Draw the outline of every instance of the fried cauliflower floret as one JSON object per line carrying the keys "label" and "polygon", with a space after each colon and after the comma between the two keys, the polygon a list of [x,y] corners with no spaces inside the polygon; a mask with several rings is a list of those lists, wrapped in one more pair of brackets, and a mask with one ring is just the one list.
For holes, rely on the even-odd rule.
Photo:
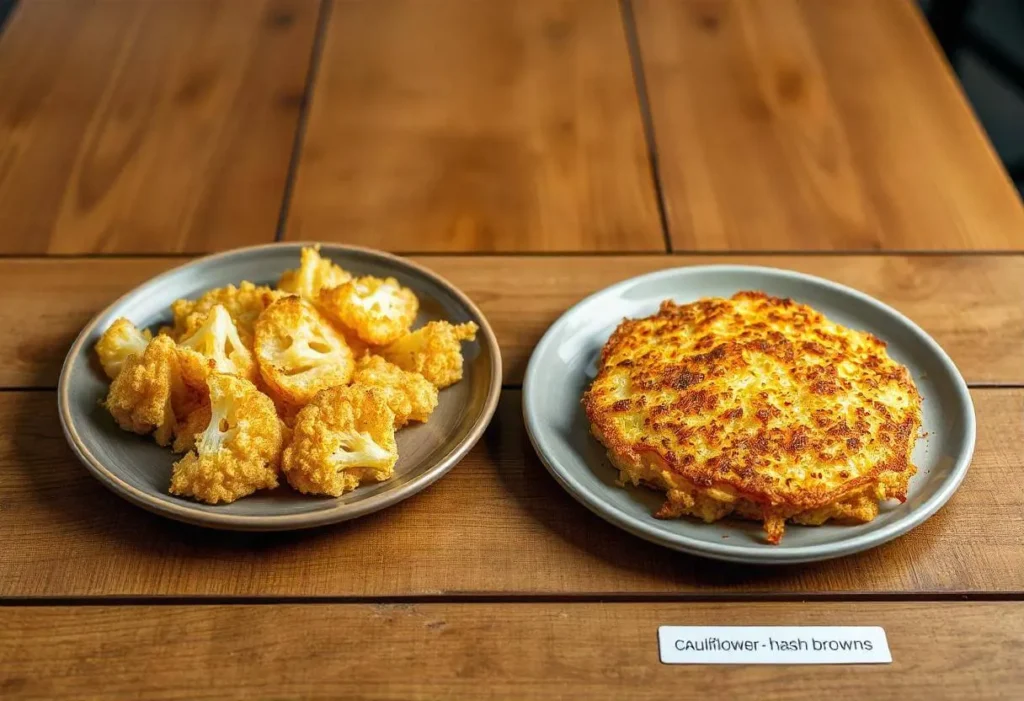
{"label": "fried cauliflower floret", "polygon": [[244,280],[237,288],[233,285],[212,289],[195,300],[178,299],[171,306],[174,322],[171,334],[177,341],[194,333],[205,321],[208,315],[215,306],[219,305],[225,308],[235,325],[242,342],[247,348],[251,348],[255,323],[265,308],[284,295],[265,286],[257,286],[250,282]]}
{"label": "fried cauliflower floret", "polygon": [[121,428],[143,435],[153,433],[158,445],[165,446],[169,444],[176,428],[178,414],[174,411],[176,404],[184,407],[188,402],[188,393],[181,378],[180,364],[175,344],[168,336],[158,336],[149,342],[141,354],[132,354],[127,357],[121,370],[110,386],[105,405]]}
{"label": "fried cauliflower floret", "polygon": [[255,376],[256,370],[254,358],[241,340],[230,315],[222,305],[215,305],[200,324],[194,331],[179,342],[183,380],[192,387],[205,387],[208,375],[212,372],[236,375],[251,381]]}
{"label": "fried cauliflower floret", "polygon": [[354,369],[354,356],[343,338],[317,311],[312,305],[297,297],[289,296],[274,303],[262,314],[256,325],[255,353],[260,374],[268,388],[279,402],[300,406],[309,402],[320,390],[349,383]]}
{"label": "fried cauliflower floret", "polygon": [[322,289],[327,289],[345,284],[352,278],[351,274],[319,255],[319,246],[302,248],[299,268],[286,271],[281,277],[276,286],[279,290],[298,295],[309,301],[315,301]]}
{"label": "fried cauliflower floret", "polygon": [[415,319],[419,306],[418,299],[412,291],[401,286],[395,278],[383,279],[370,276],[358,278],[337,287],[321,290],[317,302],[322,312],[332,320],[353,332],[360,340],[372,345],[385,345],[394,341],[408,331]]}
{"label": "fried cauliflower floret", "polygon": [[419,373],[406,371],[378,356],[366,355],[357,361],[353,382],[378,390],[395,416],[395,427],[399,428],[411,421],[425,422],[438,404],[438,389]]}
{"label": "fried cauliflower floret", "polygon": [[151,339],[151,333],[147,330],[139,331],[128,319],[121,317],[114,321],[107,329],[96,344],[96,350],[105,373],[112,380],[118,376],[125,362],[130,355],[141,355]]}
{"label": "fried cauliflower floret", "polygon": [[381,481],[391,477],[398,457],[394,426],[394,415],[377,389],[355,384],[328,389],[319,393],[314,400],[300,411],[296,421],[291,442],[284,452],[282,468],[290,486],[303,493],[338,496],[357,487],[363,481]]}
{"label": "fried cauliflower floret", "polygon": [[445,321],[434,321],[415,331],[403,336],[393,343],[378,351],[380,355],[403,370],[420,373],[429,381],[440,389],[458,382],[463,377],[463,359],[460,342],[465,341],[473,341],[478,328],[474,322],[453,325]]}
{"label": "fried cauliflower floret", "polygon": [[284,442],[284,430],[270,398],[260,393],[251,382],[232,375],[211,374],[208,379],[210,414],[205,430],[195,436],[195,447],[173,466],[170,493],[190,497],[210,504],[229,503],[260,490],[278,486],[278,469]]}

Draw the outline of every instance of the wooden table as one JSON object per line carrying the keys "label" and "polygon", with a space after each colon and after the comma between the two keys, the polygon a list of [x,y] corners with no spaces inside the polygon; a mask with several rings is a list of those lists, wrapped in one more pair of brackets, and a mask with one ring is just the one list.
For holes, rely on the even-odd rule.
{"label": "wooden table", "polygon": [[[0,698],[593,698],[865,699],[866,697],[1024,699],[1024,210],[914,5],[903,0],[294,0],[21,0],[0,37],[0,528]],[[913,532],[876,550],[828,563],[771,568],[719,564],[666,551],[617,531],[574,502],[543,470],[523,433],[519,388],[528,355],[541,334],[571,303],[608,284],[647,270],[722,261],[770,265],[822,275],[875,295],[917,321],[949,351],[971,386],[980,425],[976,455],[964,484],[945,509]],[[445,480],[398,506],[354,522],[308,532],[261,535],[203,531],[157,518],[109,494],[74,460],[57,423],[54,389],[63,355],[83,323],[122,292],[194,254],[275,240],[349,241],[408,254],[452,280],[479,304],[498,332],[506,368],[501,406],[484,439]],[[893,665],[864,667],[680,667],[659,664],[655,632],[660,624],[883,624],[893,649]]]}

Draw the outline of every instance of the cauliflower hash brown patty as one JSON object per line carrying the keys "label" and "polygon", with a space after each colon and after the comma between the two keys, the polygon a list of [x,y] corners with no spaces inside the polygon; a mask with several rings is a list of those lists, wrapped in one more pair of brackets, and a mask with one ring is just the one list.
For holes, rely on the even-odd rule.
{"label": "cauliflower hash brown patty", "polygon": [[624,483],[644,484],[666,492],[666,502],[654,516],[668,519],[690,514],[710,523],[730,515],[763,522],[769,543],[779,543],[786,521],[817,526],[831,519],[848,523],[868,522],[876,516],[880,499],[906,499],[908,481],[917,470],[909,461],[921,423],[921,398],[906,368],[888,357],[884,343],[873,335],[841,327],[806,305],[756,292],[739,292],[730,299],[712,298],[681,306],[666,300],[654,316],[622,322],[602,349],[596,378],[582,399],[594,436],[605,446]]}

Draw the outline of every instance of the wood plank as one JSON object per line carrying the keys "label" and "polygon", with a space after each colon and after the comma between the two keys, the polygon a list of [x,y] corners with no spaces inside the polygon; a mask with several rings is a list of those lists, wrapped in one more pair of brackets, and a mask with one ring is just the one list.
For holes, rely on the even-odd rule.
{"label": "wood plank", "polygon": [[[475,300],[493,325],[502,350],[506,383],[520,383],[530,353],[545,330],[570,306],[592,292],[634,275],[675,266],[726,262],[774,266],[819,275],[858,288],[896,307],[931,333],[950,354],[970,383],[1024,384],[1024,257],[1012,256],[838,256],[761,256],[727,257],[682,256],[464,257],[429,256],[414,259],[445,276]],[[145,279],[183,262],[179,259],[29,260],[0,260],[0,279],[4,280],[4,295],[0,296],[0,328],[18,329],[18,333],[0,334],[0,387],[54,387],[63,358],[78,331],[95,313]]]}
{"label": "wood plank", "polygon": [[[775,603],[619,604],[486,604],[209,606],[25,607],[0,609],[0,687],[8,698],[124,698],[193,699],[197,692],[216,698],[394,699],[491,698],[564,699],[569,688],[573,698],[610,699],[715,698],[744,699],[784,698],[793,701],[864,699],[865,689],[884,689],[887,697],[1016,699],[1024,682],[1024,668],[1019,661],[1024,604],[987,602],[900,603]],[[893,657],[892,665],[786,666],[669,666],[658,662],[657,626],[668,623],[690,625],[884,625]],[[398,663],[402,673],[388,673]]]}
{"label": "wood plank", "polygon": [[510,0],[506,2],[379,0],[333,4],[287,229],[289,240],[328,239],[400,251],[665,250],[624,32],[616,0]]}
{"label": "wood plank", "polygon": [[0,252],[154,252],[215,250],[274,239],[303,95],[320,0],[186,0],[179,2],[141,2],[49,0],[23,3],[14,11],[0,43],[0,204]]}
{"label": "wood plank", "polygon": [[911,0],[859,0],[855,2],[822,2],[815,0],[706,0],[686,2],[635,0],[636,21],[649,95],[672,242],[677,250],[717,250],[876,249],[901,250],[1024,249],[1024,207]]}
{"label": "wood plank", "polygon": [[690,557],[641,541],[603,522],[563,492],[536,459],[522,425],[519,391],[505,391],[496,416],[481,443],[442,481],[400,505],[355,521],[310,531],[270,534],[240,534],[202,530],[168,521],[127,503],[101,487],[73,457],[60,431],[53,392],[0,392],[0,508],[7,537],[0,539],[0,597],[159,595],[365,597],[459,594],[648,594],[704,597],[729,594],[801,594],[1024,592],[1024,482],[1019,478],[1024,462],[1019,446],[1024,444],[1024,390],[987,389],[973,392],[980,430],[974,462],[963,484],[946,508],[911,533],[875,550],[831,562],[774,568],[723,564]]}

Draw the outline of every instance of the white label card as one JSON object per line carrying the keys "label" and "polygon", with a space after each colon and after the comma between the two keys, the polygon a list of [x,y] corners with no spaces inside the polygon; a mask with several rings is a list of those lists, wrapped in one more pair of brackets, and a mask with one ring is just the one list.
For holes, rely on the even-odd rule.
{"label": "white label card", "polygon": [[667,664],[870,664],[891,663],[892,659],[885,632],[881,627],[867,626],[660,626],[658,631],[661,662]]}

